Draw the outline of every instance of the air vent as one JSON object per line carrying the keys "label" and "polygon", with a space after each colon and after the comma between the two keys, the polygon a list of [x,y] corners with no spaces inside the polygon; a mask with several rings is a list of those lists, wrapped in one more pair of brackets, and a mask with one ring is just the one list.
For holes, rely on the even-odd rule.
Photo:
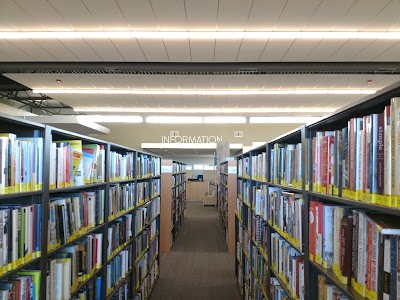
{"label": "air vent", "polygon": [[173,137],[179,136],[179,131],[170,131],[170,136]]}
{"label": "air vent", "polygon": [[243,137],[243,131],[234,131],[234,137],[240,138]]}

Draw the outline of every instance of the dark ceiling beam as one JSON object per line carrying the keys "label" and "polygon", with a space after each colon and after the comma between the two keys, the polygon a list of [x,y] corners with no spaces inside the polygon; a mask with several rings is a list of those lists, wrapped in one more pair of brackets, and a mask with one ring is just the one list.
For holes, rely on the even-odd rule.
{"label": "dark ceiling beam", "polygon": [[120,62],[5,62],[0,64],[0,73],[100,73],[156,73],[160,74],[167,73],[201,73],[217,75],[227,73],[248,74],[246,73],[263,74],[286,73],[320,73],[365,74],[400,74],[400,62],[291,62],[241,63],[154,63]]}

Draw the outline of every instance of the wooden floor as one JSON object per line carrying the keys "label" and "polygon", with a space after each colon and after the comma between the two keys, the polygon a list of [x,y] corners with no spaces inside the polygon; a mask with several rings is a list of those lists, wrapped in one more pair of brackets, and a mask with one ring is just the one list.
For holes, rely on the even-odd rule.
{"label": "wooden floor", "polygon": [[150,300],[188,300],[192,299],[197,300],[225,300],[235,300],[240,299],[239,290],[236,281],[234,266],[234,254],[227,254],[227,248],[225,244],[225,236],[216,208],[212,206],[204,207],[201,202],[187,202],[187,212],[185,221],[179,233],[171,252],[167,253],[161,253],[160,266],[160,277],[153,290]]}

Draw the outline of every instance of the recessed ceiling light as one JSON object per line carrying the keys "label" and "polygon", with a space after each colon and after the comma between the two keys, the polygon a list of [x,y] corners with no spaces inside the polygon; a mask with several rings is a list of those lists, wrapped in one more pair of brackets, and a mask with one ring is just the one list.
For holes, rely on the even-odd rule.
{"label": "recessed ceiling light", "polygon": [[87,115],[83,116],[77,116],[80,118],[87,121],[102,123],[142,123],[143,121],[143,117],[139,116],[119,115]]}
{"label": "recessed ceiling light", "polygon": [[202,90],[175,90],[171,89],[159,90],[144,90],[122,89],[34,89],[33,93],[52,94],[109,94],[124,95],[128,94],[137,95],[240,95],[238,96],[247,95],[337,95],[358,94],[362,95],[369,94],[374,94],[376,90],[360,89],[291,89],[285,90],[281,89],[273,90]]}
{"label": "recessed ceiling light", "polygon": [[239,123],[246,123],[246,118],[244,117],[236,116],[232,117],[228,116],[221,117],[223,116],[216,116],[214,117],[204,117],[204,123],[215,124],[220,123],[218,124]]}
{"label": "recessed ceiling light", "polygon": [[250,117],[249,119],[249,123],[304,123],[308,123],[315,122],[323,118],[321,117]]}
{"label": "recessed ceiling light", "polygon": [[396,31],[378,31],[374,32],[368,31],[275,31],[206,31],[2,31],[0,34],[0,39],[85,39],[130,39],[134,38],[143,39],[191,39],[212,40],[216,39],[239,40],[243,39],[256,40],[279,39],[381,39],[400,40],[400,32]]}
{"label": "recessed ceiling light", "polygon": [[192,123],[203,123],[203,117],[198,117],[176,116],[170,117],[172,116],[150,116],[146,117],[146,123],[168,123],[172,124],[181,123],[191,124]]}

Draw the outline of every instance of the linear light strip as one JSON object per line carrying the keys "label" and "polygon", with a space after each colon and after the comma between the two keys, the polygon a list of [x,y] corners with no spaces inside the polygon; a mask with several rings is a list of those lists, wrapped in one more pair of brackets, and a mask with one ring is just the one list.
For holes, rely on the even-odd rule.
{"label": "linear light strip", "polygon": [[358,94],[362,95],[373,94],[377,91],[373,90],[363,89],[303,89],[281,90],[171,90],[136,90],[126,89],[122,90],[116,89],[34,89],[32,93],[51,94],[109,94],[124,95],[128,94],[137,95],[339,95]]}
{"label": "linear light strip", "polygon": [[396,40],[400,39],[400,32],[396,31],[374,32],[338,31],[305,31],[301,32],[297,31],[253,31],[249,32],[237,31],[22,31],[4,31],[0,33],[0,39],[111,39],[129,39],[133,38],[146,39],[201,39],[205,40],[216,39],[233,39],[231,40],[246,39],[262,40],[269,39],[381,39],[385,39]]}
{"label": "linear light strip", "polygon": [[189,114],[194,113],[223,113],[221,114],[230,113],[293,113],[329,113],[334,112],[339,108],[331,107],[315,107],[273,108],[275,107],[269,108],[214,108],[216,109],[210,108],[193,108],[195,109],[187,108],[173,108],[169,109],[163,108],[159,108],[154,109],[150,108],[140,108],[118,107],[76,107],[73,111],[82,112],[100,112],[121,113],[125,112],[128,113],[185,113]]}
{"label": "linear light strip", "polygon": [[315,122],[323,118],[321,117],[250,117],[249,119],[249,123],[260,124],[268,124],[287,123],[308,123]]}

